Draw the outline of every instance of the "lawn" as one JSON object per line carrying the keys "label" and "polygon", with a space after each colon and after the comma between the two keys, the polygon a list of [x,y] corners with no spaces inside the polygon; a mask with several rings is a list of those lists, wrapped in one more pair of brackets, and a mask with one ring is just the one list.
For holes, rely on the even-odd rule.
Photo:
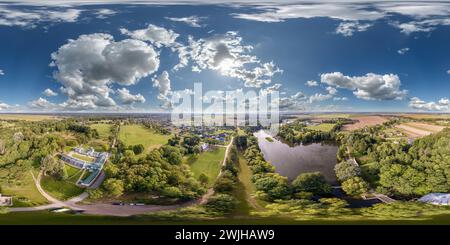
{"label": "lawn", "polygon": [[72,179],[65,181],[61,181],[54,178],[50,176],[43,176],[41,180],[41,185],[44,190],[49,194],[54,197],[60,200],[65,200],[70,199],[70,198],[81,194],[81,193],[85,190],[75,185],[73,180]]}
{"label": "lawn", "polygon": [[[15,207],[22,207],[42,205],[48,203],[46,199],[40,194],[35,185],[34,181],[32,177],[31,172],[27,172],[24,176],[19,185],[2,185],[2,194],[9,195],[13,196],[13,202]],[[35,171],[35,176],[37,176],[37,171]]]}
{"label": "lawn", "polygon": [[219,173],[222,165],[225,153],[225,147],[218,147],[217,149],[190,156],[187,160],[187,162],[190,166],[195,178],[197,178],[203,173],[209,178],[208,184],[213,184]]}
{"label": "lawn", "polygon": [[72,157],[76,158],[80,160],[82,160],[88,162],[94,162],[95,159],[91,157],[75,153],[72,153]]}
{"label": "lawn", "polygon": [[152,130],[145,127],[141,125],[137,125],[127,125],[121,126],[119,134],[119,138],[126,146],[134,145],[143,144],[147,152],[162,145],[166,144],[168,140],[171,136],[169,135],[164,135],[157,133]]}
{"label": "lawn", "polygon": [[336,124],[328,123],[324,123],[317,125],[309,126],[306,128],[313,130],[317,130],[325,132],[330,132],[333,128],[335,125]]}
{"label": "lawn", "polygon": [[79,169],[76,168],[66,164],[65,166],[66,172],[67,170],[68,177],[67,181],[71,182],[72,183],[76,183],[76,182],[80,177],[83,173],[83,170]]}
{"label": "lawn", "polygon": [[100,123],[96,123],[89,126],[93,129],[96,129],[99,134],[99,137],[104,140],[108,140],[109,136],[111,136],[111,126],[110,124]]}
{"label": "lawn", "polygon": [[237,214],[248,213],[253,210],[263,210],[259,202],[263,202],[255,199],[252,195],[256,190],[256,189],[252,181],[251,182],[252,173],[244,157],[239,153],[239,171],[238,175],[239,183],[238,189],[237,187],[235,191],[235,195],[239,202],[237,209],[240,211],[234,213]]}

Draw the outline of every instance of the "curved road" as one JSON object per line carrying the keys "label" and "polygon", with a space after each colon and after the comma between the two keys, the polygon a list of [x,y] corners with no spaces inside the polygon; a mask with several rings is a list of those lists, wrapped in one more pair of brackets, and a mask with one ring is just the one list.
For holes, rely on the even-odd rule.
{"label": "curved road", "polygon": [[[61,208],[65,207],[88,214],[102,215],[119,216],[128,216],[147,213],[150,212],[171,210],[185,207],[193,205],[206,203],[209,198],[214,194],[214,190],[211,187],[200,199],[178,204],[164,206],[160,205],[145,205],[141,206],[123,205],[124,206],[108,204],[77,204],[87,198],[88,194],[85,192],[78,196],[65,201],[61,201],[46,193],[40,185],[41,174],[40,172],[37,178],[31,173],[38,191],[52,204],[30,207],[26,207],[10,208],[9,211],[14,212],[21,212],[40,211],[55,208]],[[230,142],[226,147],[224,159],[222,165],[226,165],[226,160],[230,151],[234,137],[232,137]],[[222,169],[219,174],[219,177],[222,173]]]}

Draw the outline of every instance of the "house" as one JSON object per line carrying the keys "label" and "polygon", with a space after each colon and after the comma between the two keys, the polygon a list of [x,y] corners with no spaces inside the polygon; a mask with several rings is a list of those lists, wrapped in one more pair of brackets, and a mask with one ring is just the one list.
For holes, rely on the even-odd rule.
{"label": "house", "polygon": [[205,151],[207,151],[209,147],[210,146],[206,143],[202,143],[200,146],[202,152]]}
{"label": "house", "polygon": [[10,196],[2,196],[2,194],[0,194],[0,207],[3,206],[12,206],[13,204],[13,198]]}

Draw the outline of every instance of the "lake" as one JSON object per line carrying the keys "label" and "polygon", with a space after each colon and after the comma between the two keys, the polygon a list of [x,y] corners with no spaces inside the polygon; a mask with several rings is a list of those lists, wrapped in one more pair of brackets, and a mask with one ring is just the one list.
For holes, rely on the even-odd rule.
{"label": "lake", "polygon": [[[276,172],[287,177],[291,181],[295,179],[300,173],[313,172],[321,172],[329,183],[333,185],[337,184],[334,167],[337,162],[336,155],[338,148],[337,144],[325,143],[315,143],[304,145],[291,146],[278,140],[262,130],[260,130],[254,134],[258,139],[259,146],[266,160],[276,167]],[[274,142],[269,142],[266,138],[272,138]]]}

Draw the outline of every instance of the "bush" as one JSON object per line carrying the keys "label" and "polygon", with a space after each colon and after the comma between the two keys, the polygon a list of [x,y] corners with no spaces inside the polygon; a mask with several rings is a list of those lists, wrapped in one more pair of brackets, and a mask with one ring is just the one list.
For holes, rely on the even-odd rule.
{"label": "bush", "polygon": [[313,194],[314,195],[323,195],[331,193],[332,187],[331,189],[331,185],[327,183],[324,177],[321,173],[317,172],[312,172],[314,173],[305,173],[301,174],[298,176],[296,178],[292,183],[295,192],[309,192]]}
{"label": "bush", "polygon": [[134,144],[133,149],[134,154],[138,155],[144,152],[145,148],[142,144],[137,144],[139,145],[135,145]]}
{"label": "bush", "polygon": [[361,172],[360,167],[355,164],[354,164],[349,160],[340,163],[336,165],[334,169],[337,177],[339,181],[344,181],[350,178],[358,176],[362,173]]}
{"label": "bush", "polygon": [[223,192],[230,192],[233,190],[235,183],[236,182],[232,179],[228,177],[222,175],[216,182],[214,185],[214,191],[222,193]]}
{"label": "bush", "polygon": [[342,188],[347,194],[353,196],[357,196],[366,193],[368,190],[368,185],[362,178],[358,177],[355,177],[348,179],[342,183]]}
{"label": "bush", "polygon": [[163,195],[170,198],[177,198],[183,195],[182,194],[181,190],[177,187],[173,186],[164,187],[164,188],[162,192],[162,196]]}
{"label": "bush", "polygon": [[209,179],[207,175],[203,173],[201,173],[198,178],[199,182],[203,185],[206,185],[209,181]]}
{"label": "bush", "polygon": [[103,184],[104,187],[108,194],[114,197],[118,197],[122,195],[124,190],[124,186],[123,181],[122,181],[118,179],[110,178],[111,179],[107,179]]}
{"label": "bush", "polygon": [[268,200],[283,199],[288,198],[291,193],[288,182],[287,178],[276,173],[269,173],[265,174],[261,174],[253,176],[254,181],[256,189],[263,192],[267,194]]}
{"label": "bush", "polygon": [[235,209],[236,205],[236,201],[233,196],[226,194],[216,194],[211,197],[210,197],[208,201],[205,205],[206,210],[213,212],[225,213],[229,213]]}
{"label": "bush", "polygon": [[90,199],[94,199],[93,200],[102,198],[104,196],[104,192],[100,189],[88,189],[87,192],[89,196]]}

